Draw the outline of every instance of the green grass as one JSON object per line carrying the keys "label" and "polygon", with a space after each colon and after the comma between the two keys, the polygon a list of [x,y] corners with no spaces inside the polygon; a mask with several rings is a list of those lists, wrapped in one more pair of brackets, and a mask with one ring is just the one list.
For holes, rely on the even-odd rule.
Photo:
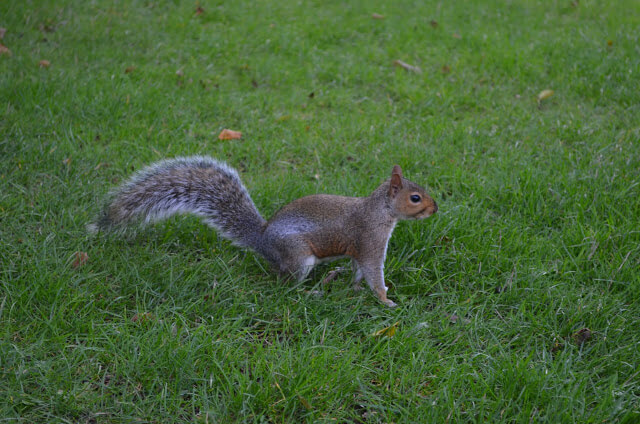
{"label": "green grass", "polygon": [[[640,8],[635,0],[437,2],[433,1],[178,2],[36,1],[1,1],[0,26],[8,29],[2,42],[13,53],[0,58],[0,422],[438,422],[636,422],[640,421]],[[135,170],[157,159],[203,153],[237,166],[258,207],[267,218],[289,200],[319,192],[361,196],[374,189],[398,162],[409,178],[428,187],[441,208],[431,220],[399,224],[389,246],[386,271],[396,309],[381,307],[370,291],[352,292],[347,274],[332,284],[322,298],[311,294],[331,265],[320,267],[306,283],[280,282],[253,253],[238,250],[193,218],[176,218],[129,235],[87,235],[85,225],[99,210],[106,193]],[[243,131],[242,141],[219,141],[216,136],[223,127]],[[394,337],[372,337],[373,332],[399,322]],[[393,66],[398,59],[423,69],[418,75]],[[74,269],[75,252],[88,252],[89,262]],[[538,105],[535,98],[543,88],[556,93]],[[593,335],[585,341],[578,334],[586,327]]]}

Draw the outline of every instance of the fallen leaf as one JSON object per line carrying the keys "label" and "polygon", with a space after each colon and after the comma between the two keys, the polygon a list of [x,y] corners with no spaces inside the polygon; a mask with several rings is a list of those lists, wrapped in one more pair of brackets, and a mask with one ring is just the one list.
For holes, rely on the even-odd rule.
{"label": "fallen leaf", "polygon": [[541,91],[538,96],[538,100],[544,100],[550,97],[554,94],[554,91],[550,89],[546,89],[542,91]]}
{"label": "fallen leaf", "polygon": [[48,68],[50,65],[50,61],[46,60],[40,60],[38,64],[39,67],[44,68]]}
{"label": "fallen leaf", "polygon": [[400,60],[395,60],[393,63],[394,65],[402,68],[408,71],[416,73],[420,73],[422,72],[420,68],[416,66],[410,65]]}
{"label": "fallen leaf", "polygon": [[613,45],[613,41],[612,40],[608,40],[607,43],[608,46],[612,46]]}
{"label": "fallen leaf", "polygon": [[136,66],[130,66],[126,68],[125,69],[125,74],[128,74],[132,72],[136,69]]}
{"label": "fallen leaf", "polygon": [[557,340],[554,340],[554,344],[551,349],[551,353],[554,354],[558,352],[560,350],[564,348],[564,344]]}
{"label": "fallen leaf", "polygon": [[313,99],[315,97],[315,93],[313,92],[311,92],[308,96],[308,98]]}
{"label": "fallen leaf", "polygon": [[439,26],[438,22],[434,20],[431,20],[430,23],[431,27],[435,29],[436,28]]}
{"label": "fallen leaf", "polygon": [[183,77],[184,75],[184,71],[181,69],[179,69],[176,71],[176,75],[179,77]]}
{"label": "fallen leaf", "polygon": [[450,73],[451,70],[449,66],[447,65],[443,65],[441,69],[442,74],[446,74]]}
{"label": "fallen leaf", "polygon": [[0,39],[3,39],[6,32],[7,31],[6,28],[0,27]]}
{"label": "fallen leaf", "polygon": [[150,312],[145,312],[143,313],[136,313],[131,319],[132,322],[145,322],[150,320],[153,318],[153,314]]}
{"label": "fallen leaf", "polygon": [[11,50],[5,46],[1,44],[0,45],[0,55],[6,55],[11,56],[12,54]]}
{"label": "fallen leaf", "polygon": [[590,329],[586,328],[582,328],[574,333],[572,337],[576,342],[577,344],[582,345],[586,342],[592,338],[592,333]]}
{"label": "fallen leaf", "polygon": [[86,264],[87,263],[89,258],[87,253],[85,252],[78,251],[76,252],[75,253],[75,258],[71,265],[71,266],[75,269]]}
{"label": "fallen leaf", "polygon": [[200,6],[199,5],[196,9],[195,14],[198,16],[203,14],[204,13],[204,9]]}
{"label": "fallen leaf", "polygon": [[298,394],[298,398],[301,404],[308,410],[312,410],[313,409],[309,402],[303,397],[299,395]]}
{"label": "fallen leaf", "polygon": [[377,331],[372,334],[375,337],[380,337],[384,336],[389,337],[393,337],[395,334],[400,321],[396,321],[393,325],[389,326]]}
{"label": "fallen leaf", "polygon": [[242,135],[242,133],[237,131],[227,129],[223,129],[219,135],[219,137],[218,135],[219,140],[225,140],[240,139]]}
{"label": "fallen leaf", "polygon": [[110,167],[110,163],[104,162],[102,162],[100,163],[94,167],[94,171],[95,169],[96,171],[102,168],[106,168]]}
{"label": "fallen leaf", "polygon": [[543,100],[547,99],[554,95],[554,91],[550,89],[545,89],[540,92],[537,97],[537,102],[539,106]]}
{"label": "fallen leaf", "polygon": [[372,16],[373,19],[378,19],[378,20],[386,18],[384,16],[384,15],[379,14],[375,13],[373,13]]}

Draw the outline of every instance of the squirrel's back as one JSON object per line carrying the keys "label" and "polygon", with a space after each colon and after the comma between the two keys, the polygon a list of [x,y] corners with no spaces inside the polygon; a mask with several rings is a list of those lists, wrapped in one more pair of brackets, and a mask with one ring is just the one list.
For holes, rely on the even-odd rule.
{"label": "squirrel's back", "polygon": [[132,177],[113,193],[101,216],[90,228],[94,230],[105,230],[122,227],[134,221],[150,222],[165,218],[175,214],[190,213],[202,217],[205,222],[217,229],[222,236],[232,240],[238,245],[255,248],[265,221],[259,213],[236,171],[223,162],[203,156],[176,158],[159,162],[143,169]]}

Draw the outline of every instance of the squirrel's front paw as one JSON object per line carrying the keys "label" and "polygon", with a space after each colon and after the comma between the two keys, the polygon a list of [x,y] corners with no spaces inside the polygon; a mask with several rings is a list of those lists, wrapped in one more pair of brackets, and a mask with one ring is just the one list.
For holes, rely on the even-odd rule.
{"label": "squirrel's front paw", "polygon": [[398,305],[396,303],[389,299],[385,299],[383,302],[385,305],[391,308],[397,307]]}
{"label": "squirrel's front paw", "polygon": [[391,300],[387,298],[387,289],[385,286],[381,286],[383,287],[380,287],[375,290],[379,300],[382,303],[389,307],[396,307],[397,305],[396,303]]}

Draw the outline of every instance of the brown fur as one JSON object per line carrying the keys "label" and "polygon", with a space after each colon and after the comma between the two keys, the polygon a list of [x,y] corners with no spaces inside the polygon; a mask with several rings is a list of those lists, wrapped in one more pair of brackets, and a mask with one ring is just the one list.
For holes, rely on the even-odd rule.
{"label": "brown fur", "polygon": [[389,306],[396,306],[387,297],[383,269],[388,241],[398,220],[424,219],[437,212],[437,205],[422,187],[402,177],[402,169],[397,165],[393,167],[390,179],[383,183],[369,196],[360,198],[321,194],[303,197],[283,206],[268,222],[262,218],[235,171],[222,162],[206,157],[192,157],[164,161],[144,169],[115,192],[104,213],[94,225],[93,229],[106,229],[125,225],[138,217],[147,222],[179,213],[192,213],[200,216],[223,235],[239,245],[253,249],[262,255],[282,274],[304,279],[316,263],[338,257],[351,257],[355,272],[354,287],[364,278],[382,302]]}

